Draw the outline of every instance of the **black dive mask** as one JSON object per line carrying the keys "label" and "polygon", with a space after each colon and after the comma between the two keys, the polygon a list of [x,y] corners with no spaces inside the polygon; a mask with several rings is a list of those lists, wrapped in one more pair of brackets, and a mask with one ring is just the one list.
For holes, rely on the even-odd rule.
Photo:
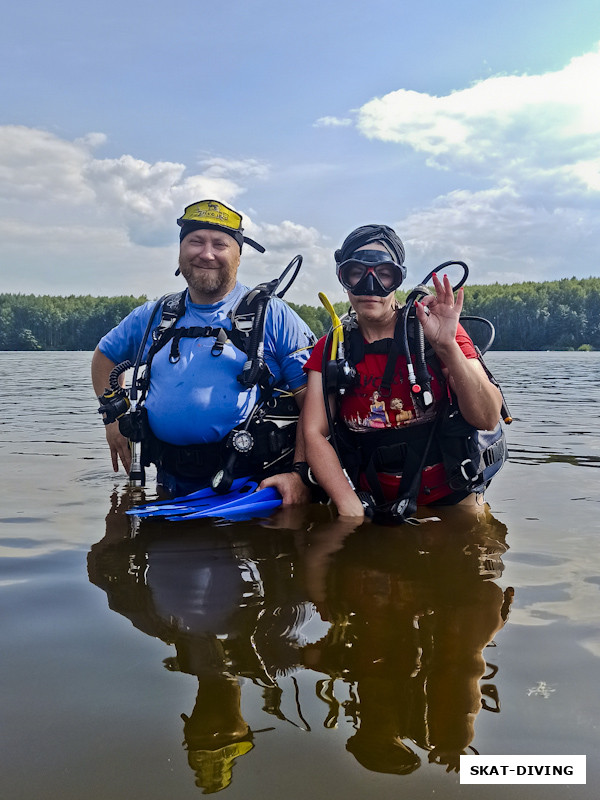
{"label": "black dive mask", "polygon": [[338,264],[336,272],[339,281],[346,290],[356,296],[372,296],[385,297],[399,288],[406,274],[406,268],[393,260],[389,253],[379,250],[371,250],[364,249],[355,252],[352,257]]}

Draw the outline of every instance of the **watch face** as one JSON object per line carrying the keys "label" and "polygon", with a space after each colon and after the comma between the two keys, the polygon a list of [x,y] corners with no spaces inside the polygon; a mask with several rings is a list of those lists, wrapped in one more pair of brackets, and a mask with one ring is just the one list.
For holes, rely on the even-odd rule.
{"label": "watch face", "polygon": [[394,507],[394,512],[398,514],[403,514],[407,507],[409,503],[409,498],[404,498],[396,503]]}
{"label": "watch face", "polygon": [[216,489],[220,484],[224,476],[224,470],[220,469],[222,470],[217,471],[211,480],[211,484],[213,489]]}
{"label": "watch face", "polygon": [[252,449],[254,442],[252,435],[247,431],[237,431],[232,438],[232,445],[239,453],[248,453]]}

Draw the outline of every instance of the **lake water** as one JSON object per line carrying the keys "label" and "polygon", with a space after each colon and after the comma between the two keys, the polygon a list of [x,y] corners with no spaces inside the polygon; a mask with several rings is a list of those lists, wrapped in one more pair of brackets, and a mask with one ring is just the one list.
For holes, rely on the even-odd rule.
{"label": "lake water", "polygon": [[[246,522],[138,523],[123,512],[141,497],[129,491],[124,474],[113,475],[89,379],[90,353],[5,353],[0,353],[0,466],[3,489],[0,535],[0,690],[2,698],[0,793],[1,800],[183,800],[219,790],[224,798],[380,800],[429,797],[592,798],[599,775],[600,537],[600,353],[489,353],[486,360],[502,384],[515,421],[507,430],[511,459],[487,492],[491,513],[478,520],[455,513],[417,527],[347,529],[320,507],[278,513],[266,520]],[[460,752],[485,754],[587,754],[588,786],[463,786],[455,769]]]}

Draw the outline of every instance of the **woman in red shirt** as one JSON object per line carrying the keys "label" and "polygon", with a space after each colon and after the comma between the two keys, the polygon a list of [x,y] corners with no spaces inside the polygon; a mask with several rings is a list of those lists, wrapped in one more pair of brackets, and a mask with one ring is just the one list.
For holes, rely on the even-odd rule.
{"label": "woman in red shirt", "polygon": [[[419,437],[419,431],[429,430],[450,389],[467,424],[482,430],[493,430],[498,424],[502,402],[501,392],[489,380],[470,339],[458,323],[463,301],[462,287],[455,296],[448,277],[432,276],[436,295],[427,295],[415,304],[417,317],[427,341],[440,363],[441,375],[430,369],[431,380],[425,402],[417,402],[409,380],[407,359],[401,353],[393,365],[393,373],[385,369],[389,360],[384,343],[394,338],[400,310],[395,294],[406,274],[403,243],[391,228],[381,225],[367,225],[353,231],[335,254],[338,278],[348,293],[365,350],[356,366],[357,378],[340,398],[330,397],[331,412],[347,443],[346,452],[369,450],[361,444],[373,440],[376,430],[382,443]],[[325,343],[322,338],[304,367],[308,374],[308,387],[302,418],[307,460],[317,480],[336,505],[340,516],[364,517],[365,507],[347,479],[329,437],[330,432],[324,403],[321,372]],[[418,498],[419,505],[460,499],[448,485],[442,462],[424,466]],[[392,468],[376,472],[379,488],[389,502],[397,497],[402,474]],[[357,489],[372,490],[362,462]],[[462,502],[477,502],[476,495],[470,494]]]}

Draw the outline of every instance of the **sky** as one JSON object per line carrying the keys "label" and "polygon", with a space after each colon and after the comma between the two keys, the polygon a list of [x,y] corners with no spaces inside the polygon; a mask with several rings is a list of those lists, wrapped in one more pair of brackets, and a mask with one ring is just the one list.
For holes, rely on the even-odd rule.
{"label": "sky", "polygon": [[297,253],[303,255],[303,267],[287,299],[318,306],[317,292],[324,290],[333,302],[344,298],[335,276],[333,253],[353,227],[371,222],[392,225],[405,243],[409,289],[439,263],[457,258],[468,263],[471,283],[506,283],[600,276],[600,14],[597,0],[506,0],[493,4],[462,0],[371,0],[367,3],[350,0],[230,0],[226,3],[174,4],[155,0],[110,0],[84,6],[71,0],[23,0],[18,4],[2,0],[0,110],[0,292],[65,295],[143,295],[153,298],[184,286],[174,275],[178,252],[177,220],[186,205],[203,198],[222,200],[243,213],[245,232],[267,248],[265,255],[245,246],[239,278],[249,286],[277,275]]}

